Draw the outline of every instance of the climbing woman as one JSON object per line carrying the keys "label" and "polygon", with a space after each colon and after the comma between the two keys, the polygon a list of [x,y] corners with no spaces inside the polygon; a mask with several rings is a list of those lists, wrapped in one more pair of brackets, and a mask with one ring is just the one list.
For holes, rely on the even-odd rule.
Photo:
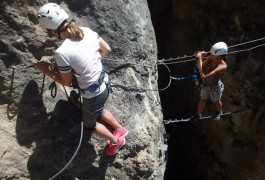
{"label": "climbing woman", "polygon": [[[71,85],[73,76],[76,76],[78,84],[79,85],[83,100],[82,109],[82,118],[85,127],[100,137],[107,139],[108,145],[106,149],[106,155],[112,155],[116,154],[120,147],[125,144],[125,137],[128,133],[127,129],[120,124],[115,118],[112,113],[104,108],[104,105],[109,95],[108,76],[103,70],[102,64],[101,60],[111,52],[111,48],[97,33],[86,27],[81,27],[72,22],[67,20],[69,16],[60,6],[54,3],[47,3],[40,8],[38,12],[38,18],[40,25],[48,31],[48,33],[62,41],[62,43],[59,48],[55,50],[55,60],[58,66],[59,72],[55,72],[50,69],[50,63],[42,61],[36,62],[36,67],[45,74],[57,82],[63,85],[69,86]],[[99,118],[114,128],[113,134],[101,123],[97,121]]]}
{"label": "climbing woman", "polygon": [[212,118],[215,120],[220,120],[220,118],[222,114],[222,106],[221,97],[224,89],[224,85],[221,80],[221,78],[222,74],[226,71],[227,67],[227,63],[226,62],[227,58],[226,55],[228,51],[228,48],[225,42],[218,42],[211,47],[209,57],[208,55],[204,61],[203,59],[208,54],[204,51],[197,52],[196,56],[198,60],[198,68],[200,76],[203,80],[203,83],[201,88],[199,105],[198,106],[197,115],[193,116],[190,121],[195,121],[201,118],[202,117],[202,113],[205,107],[207,99],[211,96],[212,100],[214,103],[216,111]]}

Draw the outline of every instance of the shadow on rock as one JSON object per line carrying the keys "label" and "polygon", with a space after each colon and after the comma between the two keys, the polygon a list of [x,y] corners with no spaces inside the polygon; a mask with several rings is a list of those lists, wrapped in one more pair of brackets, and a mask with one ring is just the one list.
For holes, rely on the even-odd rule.
{"label": "shadow on rock", "polygon": [[[67,101],[63,100],[58,101],[53,112],[48,114],[45,107],[38,89],[37,83],[33,81],[30,81],[24,90],[18,111],[16,127],[17,139],[19,144],[33,150],[33,154],[29,157],[28,164],[28,170],[30,174],[30,179],[49,179],[57,173],[67,164],[74,154],[79,143],[80,139],[81,125],[80,127],[81,118],[80,113],[75,106]],[[97,156],[94,149],[94,146],[88,143],[91,136],[85,128],[84,130],[82,143],[78,152],[72,163],[59,175],[55,179],[75,179],[75,177],[86,177],[83,179],[95,179],[95,177],[99,177],[99,179],[104,179],[105,175],[105,171],[108,165],[109,164],[104,164],[105,167],[98,167],[93,165]]]}

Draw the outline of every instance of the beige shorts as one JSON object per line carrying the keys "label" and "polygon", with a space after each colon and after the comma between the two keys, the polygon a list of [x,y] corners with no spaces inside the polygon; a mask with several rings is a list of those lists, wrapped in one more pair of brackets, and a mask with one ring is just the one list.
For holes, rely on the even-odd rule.
{"label": "beige shorts", "polygon": [[210,95],[213,102],[215,102],[220,100],[221,99],[224,88],[224,84],[222,82],[218,83],[218,85],[214,86],[205,86],[201,88],[200,98],[203,99],[208,99]]}

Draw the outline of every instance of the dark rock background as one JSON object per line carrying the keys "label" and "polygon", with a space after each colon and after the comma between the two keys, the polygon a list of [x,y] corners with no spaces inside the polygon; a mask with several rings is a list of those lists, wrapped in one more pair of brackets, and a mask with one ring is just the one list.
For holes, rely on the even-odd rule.
{"label": "dark rock background", "polygon": [[[195,179],[228,180],[250,179],[265,180],[265,145],[264,141],[265,89],[265,77],[264,46],[249,51],[228,55],[228,69],[223,78],[225,89],[223,96],[224,111],[229,112],[237,110],[246,110],[224,117],[218,122],[208,119],[193,124],[189,123],[175,123],[164,126],[170,135],[169,144],[169,158],[164,179]],[[252,1],[242,0],[193,1],[171,0],[166,1],[148,0],[149,5],[156,34],[159,59],[191,55],[198,50],[204,50],[209,51],[214,42],[224,41],[230,46],[265,37],[264,11],[265,1],[257,0]],[[196,113],[197,105],[199,98],[199,89],[191,79],[183,81],[173,81],[168,89],[160,92],[160,96],[163,109],[164,119],[179,119],[189,117]],[[180,64],[169,65],[172,77],[180,77],[193,74],[194,61]],[[165,87],[169,80],[169,74],[164,66],[159,66],[159,88]],[[230,52],[250,48],[261,44],[265,44],[264,40],[229,49]],[[211,115],[214,111],[210,100],[205,110],[205,115]]]}
{"label": "dark rock background", "polygon": [[[155,36],[146,0],[141,0],[136,2],[124,0],[96,1],[79,0],[49,1],[60,4],[78,24],[87,26],[96,31],[112,46],[112,52],[108,59],[103,60],[103,65],[112,80],[114,93],[112,93],[106,106],[129,131],[126,144],[115,156],[107,157],[104,153],[106,142],[102,139],[90,134],[85,130],[83,140],[79,152],[73,161],[63,173],[55,179],[91,179],[95,180],[112,179],[163,179],[165,168],[165,151],[163,150],[165,129],[163,123],[161,105],[157,87],[158,72],[155,63],[157,59],[157,48]],[[38,9],[48,0],[2,0],[0,4],[0,117],[0,179],[48,179],[62,169],[70,159],[78,146],[80,134],[80,114],[79,109],[68,101],[66,94],[74,93],[70,87],[65,89],[58,84],[54,87],[50,78],[46,77],[32,66],[32,62],[39,60],[52,58],[54,50],[58,45],[57,39],[49,38],[46,32],[39,26],[36,15]],[[52,97],[55,92],[57,86],[57,97]]]}

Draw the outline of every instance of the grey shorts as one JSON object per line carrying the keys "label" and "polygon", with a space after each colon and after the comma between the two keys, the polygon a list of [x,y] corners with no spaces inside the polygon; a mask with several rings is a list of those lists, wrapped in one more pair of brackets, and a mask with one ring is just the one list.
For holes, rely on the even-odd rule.
{"label": "grey shorts", "polygon": [[210,95],[213,102],[215,102],[220,100],[224,89],[224,85],[222,82],[218,83],[218,85],[214,86],[205,86],[201,88],[200,98],[203,99],[208,99]]}
{"label": "grey shorts", "polygon": [[96,123],[99,116],[103,113],[104,107],[105,102],[106,102],[109,95],[109,91],[107,87],[101,94],[92,98],[83,98],[82,111],[82,117],[85,128],[86,127],[90,129],[94,129],[96,127]]}

